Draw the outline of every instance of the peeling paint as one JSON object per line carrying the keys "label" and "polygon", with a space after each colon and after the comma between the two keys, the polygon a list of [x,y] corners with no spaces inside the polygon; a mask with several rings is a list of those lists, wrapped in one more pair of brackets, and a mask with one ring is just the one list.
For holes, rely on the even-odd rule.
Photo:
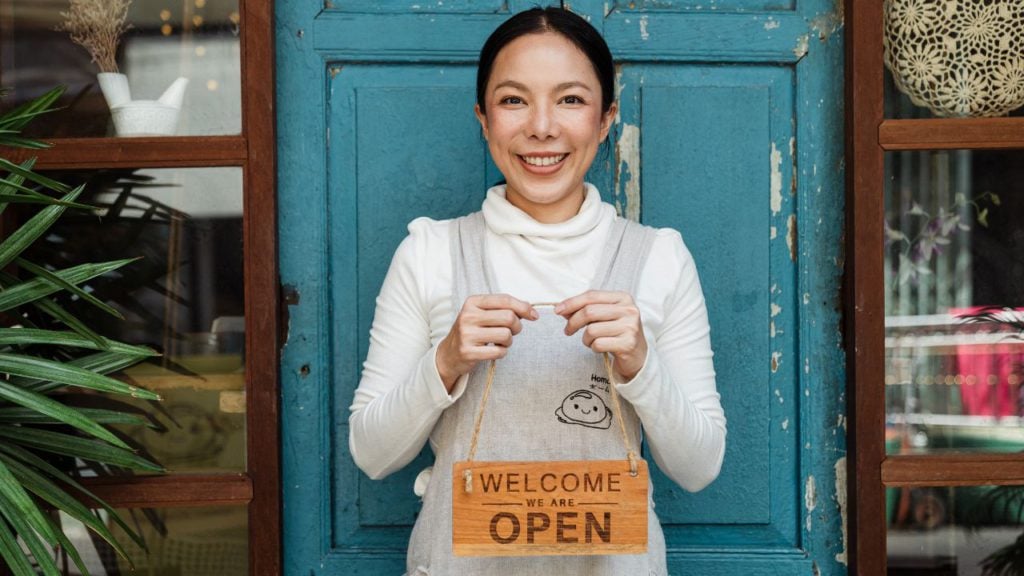
{"label": "peeling paint", "polygon": [[771,225],[770,230],[770,239],[774,240],[775,239],[777,238],[777,227]]}
{"label": "peeling paint", "polygon": [[803,296],[803,302],[805,305],[810,303],[810,294],[808,293],[804,293]]}
{"label": "peeling paint", "polygon": [[780,389],[775,389],[774,392],[775,395],[779,401],[780,404],[784,404],[784,398],[781,393]]}
{"label": "peeling paint", "polygon": [[812,19],[810,23],[811,30],[816,33],[820,42],[827,42],[832,35],[844,26],[844,8],[842,2],[836,2],[836,7],[834,11],[819,14]]}
{"label": "peeling paint", "polygon": [[[620,63],[615,66],[615,102],[621,102],[621,94],[624,87],[622,80],[623,67]],[[616,125],[621,124],[621,114],[622,106],[617,106],[615,122]]]}
{"label": "peeling paint", "polygon": [[[626,212],[624,216],[635,221],[639,220],[640,208],[640,128],[634,124],[624,123],[621,128],[619,140],[616,144],[616,153],[618,161],[616,169],[615,182],[615,189],[625,194]],[[628,173],[628,181],[623,182],[623,163]]]}
{"label": "peeling paint", "polygon": [[778,29],[781,25],[781,22],[776,20],[773,18],[769,17],[767,21],[764,24],[764,30],[769,31],[774,29]]}
{"label": "peeling paint", "polygon": [[642,41],[646,41],[649,39],[648,24],[648,17],[645,15],[640,18],[639,23],[640,33]]}
{"label": "peeling paint", "polygon": [[809,37],[806,33],[797,39],[797,43],[793,50],[794,54],[798,60],[806,56],[809,49]]}
{"label": "peeling paint", "polygon": [[781,357],[781,352],[773,352],[771,359],[771,372],[773,373],[777,372],[780,363]]}
{"label": "peeling paint", "polygon": [[791,214],[788,218],[787,223],[787,230],[786,241],[790,256],[791,261],[796,261],[797,239],[797,218],[795,214]]}
{"label": "peeling paint", "polygon": [[770,337],[775,339],[776,335],[776,326],[774,321],[773,319],[770,323]]}
{"label": "peeling paint", "polygon": [[781,426],[783,430],[788,430],[789,423],[789,419],[787,418],[782,422]]}
{"label": "peeling paint", "polygon": [[841,518],[842,540],[842,551],[835,556],[837,562],[847,566],[848,535],[847,522],[847,473],[846,456],[839,458],[834,466],[835,472],[836,500],[840,510]]}
{"label": "peeling paint", "polygon": [[773,318],[782,312],[782,308],[778,304],[772,303],[770,304],[771,312],[771,317],[774,317]]}
{"label": "peeling paint", "polygon": [[817,504],[816,493],[816,481],[814,475],[809,475],[805,484],[805,507],[807,511],[806,520],[806,528],[809,533],[812,529],[812,513],[815,509]]}
{"label": "peeling paint", "polygon": [[770,204],[772,213],[777,214],[781,211],[782,197],[781,191],[782,189],[782,175],[781,171],[782,157],[781,153],[772,141],[770,159],[771,164],[770,189]]}

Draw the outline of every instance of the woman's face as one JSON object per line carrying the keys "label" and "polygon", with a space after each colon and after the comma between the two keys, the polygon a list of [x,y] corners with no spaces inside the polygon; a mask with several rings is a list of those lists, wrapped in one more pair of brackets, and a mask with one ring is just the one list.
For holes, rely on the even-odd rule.
{"label": "woman's face", "polygon": [[617,107],[613,104],[607,114],[601,111],[602,94],[600,84],[591,62],[575,45],[559,34],[547,32],[522,36],[502,48],[495,60],[485,93],[486,115],[477,105],[476,112],[492,157],[507,181],[506,196],[508,201],[541,222],[551,223],[565,221],[577,213],[584,198],[584,177],[594,158],[600,143],[606,137]]}

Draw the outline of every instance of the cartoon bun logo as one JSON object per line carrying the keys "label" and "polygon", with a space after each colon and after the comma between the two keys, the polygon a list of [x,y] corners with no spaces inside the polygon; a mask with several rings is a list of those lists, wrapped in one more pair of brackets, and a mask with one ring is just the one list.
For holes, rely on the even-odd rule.
{"label": "cartoon bun logo", "polygon": [[559,421],[569,424],[576,424],[593,428],[606,429],[610,427],[612,418],[612,413],[601,398],[592,392],[585,390],[577,390],[566,397],[555,413]]}

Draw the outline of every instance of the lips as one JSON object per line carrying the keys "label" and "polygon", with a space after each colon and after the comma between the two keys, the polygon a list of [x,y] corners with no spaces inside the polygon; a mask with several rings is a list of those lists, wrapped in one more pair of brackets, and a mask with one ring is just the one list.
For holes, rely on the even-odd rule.
{"label": "lips", "polygon": [[569,154],[565,153],[546,154],[516,155],[522,166],[529,172],[537,174],[550,174],[558,171],[564,163]]}

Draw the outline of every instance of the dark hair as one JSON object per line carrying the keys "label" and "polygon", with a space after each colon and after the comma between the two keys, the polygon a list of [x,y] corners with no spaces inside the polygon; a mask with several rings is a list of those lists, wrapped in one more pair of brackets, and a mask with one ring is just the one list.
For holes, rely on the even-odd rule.
{"label": "dark hair", "polygon": [[477,102],[482,112],[486,112],[485,100],[487,84],[490,78],[494,62],[500,50],[516,39],[525,35],[552,32],[559,34],[574,44],[590,61],[599,80],[602,93],[602,112],[608,112],[614,99],[614,67],[611,53],[606,43],[598,31],[583,18],[567,10],[557,7],[541,8],[537,7],[516,14],[500,25],[488,38],[481,50],[477,72],[476,91]]}

